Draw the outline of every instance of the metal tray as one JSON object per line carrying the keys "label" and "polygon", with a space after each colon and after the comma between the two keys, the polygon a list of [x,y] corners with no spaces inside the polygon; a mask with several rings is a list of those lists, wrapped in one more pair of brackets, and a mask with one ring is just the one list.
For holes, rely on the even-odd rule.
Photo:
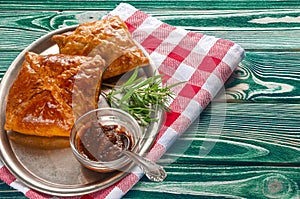
{"label": "metal tray", "polygon": [[[4,129],[6,104],[6,97],[13,82],[17,76],[23,62],[25,52],[29,51],[42,54],[58,53],[58,47],[51,41],[51,37],[56,34],[60,34],[65,32],[74,30],[77,27],[75,26],[65,28],[56,30],[48,34],[37,40],[21,52],[8,69],[2,80],[0,87],[0,112],[1,116],[0,125],[0,155],[3,162],[14,176],[28,187],[41,192],[57,196],[69,196],[82,195],[103,189],[113,184],[125,176],[127,172],[118,171],[107,173],[99,173],[86,169],[79,164],[73,155],[69,146],[69,138],[46,138],[22,135],[18,133],[5,131]],[[158,109],[155,116],[159,120],[145,129],[145,136],[140,143],[141,147],[139,154],[144,155],[150,149],[157,134],[163,119],[163,112]],[[146,51],[139,45],[145,55],[149,57],[150,61],[150,65],[139,69],[141,75],[146,78],[155,74],[155,67]],[[133,165],[128,166],[133,168]]]}

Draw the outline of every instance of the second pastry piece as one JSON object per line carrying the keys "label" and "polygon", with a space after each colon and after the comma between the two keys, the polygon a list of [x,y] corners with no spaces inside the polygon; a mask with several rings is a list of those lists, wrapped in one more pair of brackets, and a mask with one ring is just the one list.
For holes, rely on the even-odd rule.
{"label": "second pastry piece", "polygon": [[76,118],[90,110],[97,108],[102,73],[105,68],[105,61],[99,56],[92,57],[61,55],[39,55],[28,51],[25,56],[25,60],[17,77],[10,89],[7,97],[5,129],[15,131],[23,134],[52,137],[53,136],[69,136],[72,127]]}
{"label": "second pastry piece", "polygon": [[102,20],[81,24],[73,32],[69,32],[59,35],[55,35],[52,39],[57,43],[61,54],[90,56],[100,55],[106,62],[108,66],[103,75],[103,79],[107,79],[121,74],[140,66],[144,66],[149,64],[149,59],[145,57],[142,51],[135,43],[125,23],[117,16],[113,16]]}

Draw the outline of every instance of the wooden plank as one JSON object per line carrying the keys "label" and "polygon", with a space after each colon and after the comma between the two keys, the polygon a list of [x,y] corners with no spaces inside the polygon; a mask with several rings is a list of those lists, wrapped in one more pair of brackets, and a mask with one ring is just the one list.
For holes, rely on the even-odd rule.
{"label": "wooden plank", "polygon": [[[298,39],[300,34],[300,16],[300,10],[280,10],[276,9],[267,11],[259,10],[246,10],[234,11],[230,10],[214,11],[208,11],[204,10],[196,11],[181,11],[174,12],[167,10],[163,13],[156,11],[148,11],[148,13],[165,22],[193,31],[215,36],[221,38],[228,39],[240,44],[248,51],[300,51],[300,40]],[[12,16],[11,12],[0,12],[1,21],[0,22],[0,29],[2,37],[0,41],[1,47],[10,49],[15,47],[20,50],[24,48],[29,44],[28,40],[31,39],[31,42],[50,31],[64,26],[76,24],[101,18],[109,11],[85,12],[40,12],[20,11]]]}
{"label": "wooden plank", "polygon": [[169,175],[164,182],[158,183],[149,182],[148,180],[144,178],[130,191],[126,194],[124,198],[176,198],[238,198],[293,198],[295,199],[300,197],[300,168],[278,167],[266,167],[256,166],[252,167],[248,166],[237,167],[215,166],[208,166],[196,164],[191,164],[187,165],[181,164],[173,164],[165,167],[168,174]]}
{"label": "wooden plank", "polygon": [[231,78],[226,84],[226,95],[225,95],[227,102],[276,102],[295,103],[300,101],[300,52],[253,52],[246,54],[246,57],[234,73]]}
{"label": "wooden plank", "polygon": [[300,118],[300,104],[270,103],[271,104],[261,103],[215,103],[213,101],[195,122],[172,146],[161,161],[163,163],[176,161],[182,164],[191,164],[195,163],[217,165],[221,165],[225,164],[230,165],[273,165],[278,163],[280,165],[300,166],[300,128],[299,124]]}
{"label": "wooden plank", "polygon": [[[198,27],[210,30],[217,31],[226,29],[228,31],[237,29],[248,30],[287,30],[287,28],[294,30],[299,30],[300,24],[300,16],[299,18],[300,9],[286,9],[252,10],[248,9],[242,10],[211,10],[211,11],[203,9],[199,10],[178,10],[174,11],[169,9],[164,10],[164,11],[152,9],[143,11],[169,24],[183,27],[187,29]],[[93,11],[26,11],[22,10],[12,16],[12,11],[0,11],[0,17],[4,19],[0,23],[0,25],[8,27],[12,25],[14,28],[16,24],[23,26],[27,24],[29,28],[34,28],[34,25],[42,24],[50,20],[52,21],[51,26],[41,27],[49,30],[49,27],[63,21],[73,21],[73,23],[78,23],[78,20],[85,21],[89,21],[97,19],[108,13],[111,9],[107,10]],[[36,24],[30,24],[34,20]]]}
{"label": "wooden plank", "polygon": [[[234,9],[247,9],[251,8],[260,9],[268,9],[275,8],[288,9],[299,8],[300,6],[298,0],[281,1],[273,0],[254,1],[240,0],[210,0],[212,1],[203,0],[197,1],[193,0],[177,1],[173,0],[149,1],[130,0],[126,2],[131,4],[139,8],[146,9],[148,8],[164,10],[165,9],[178,10],[190,9],[188,10],[201,9],[213,10]],[[84,3],[84,1],[75,0],[67,1],[68,0],[60,1],[53,0],[51,1],[27,0],[19,1],[14,0],[10,2],[9,0],[5,1],[1,0],[0,5],[1,10],[61,10],[59,9],[68,10],[76,10],[80,9],[91,10],[96,10],[111,9],[120,3],[125,1],[105,1],[102,0],[88,1],[88,3]]]}
{"label": "wooden plank", "polygon": [[300,50],[299,46],[300,42],[299,38],[300,30],[292,30],[294,29],[286,30],[279,30],[263,29],[260,31],[256,31],[255,29],[251,30],[252,29],[246,30],[241,29],[233,30],[207,30],[204,28],[193,28],[193,31],[202,33],[208,35],[214,36],[218,38],[222,38],[234,41],[235,43],[239,44],[248,52],[288,52],[292,51],[295,52],[299,52]]}
{"label": "wooden plank", "polygon": [[228,31],[242,28],[242,30],[260,30],[275,29],[277,30],[289,28],[292,29],[299,29],[299,24],[300,18],[298,17],[300,10],[296,9],[287,9],[283,10],[279,9],[259,10],[252,10],[246,9],[244,10],[214,10],[210,11],[204,10],[193,10],[167,11],[163,14],[159,11],[146,10],[146,12],[164,21],[169,24],[179,26],[185,27],[187,29],[195,27],[204,27],[209,30],[224,30],[225,27]]}
{"label": "wooden plank", "polygon": [[20,192],[14,189],[8,185],[1,181],[0,182],[0,199],[7,199],[11,198],[18,199],[24,199],[26,198],[23,193]]}
{"label": "wooden plank", "polygon": [[38,33],[53,30],[65,26],[72,25],[89,21],[93,21],[98,19],[107,14],[109,11],[85,11],[87,12],[79,11],[64,12],[50,11],[19,11],[13,15],[11,11],[0,11],[0,18],[3,18],[0,22],[0,27],[7,29],[15,30],[21,30],[34,31]]}

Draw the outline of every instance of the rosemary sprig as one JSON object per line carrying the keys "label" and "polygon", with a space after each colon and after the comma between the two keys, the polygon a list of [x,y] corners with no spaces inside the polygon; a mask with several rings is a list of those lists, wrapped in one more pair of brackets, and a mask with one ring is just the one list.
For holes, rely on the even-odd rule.
{"label": "rosemary sprig", "polygon": [[171,88],[179,84],[174,84],[170,86],[162,87],[162,75],[157,75],[150,77],[146,79],[138,78],[138,70],[136,69],[133,73],[131,77],[122,85],[113,87],[111,91],[106,95],[107,100],[111,107],[117,107],[122,109],[128,112],[136,119],[141,126],[146,126],[153,122],[157,121],[157,118],[153,117],[155,114],[157,106],[165,111],[169,111],[167,103],[169,99],[174,97],[174,94],[171,90]]}

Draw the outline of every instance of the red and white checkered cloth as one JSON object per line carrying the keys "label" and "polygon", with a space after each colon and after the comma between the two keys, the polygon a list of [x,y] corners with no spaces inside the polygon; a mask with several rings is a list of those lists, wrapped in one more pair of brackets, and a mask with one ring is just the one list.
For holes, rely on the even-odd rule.
{"label": "red and white checkered cloth", "polygon": [[[164,83],[170,83],[186,81],[175,89],[176,97],[170,104],[171,112],[167,114],[166,120],[161,129],[153,147],[146,157],[155,161],[161,157],[177,138],[180,134],[184,132],[210,102],[221,88],[237,66],[244,57],[244,50],[238,45],[230,41],[217,38],[189,31],[169,25],[155,18],[150,16],[128,4],[122,3],[109,14],[112,15],[119,15],[126,23],[135,40],[141,44],[148,52],[158,69],[159,73],[164,74]],[[135,168],[134,171],[118,182],[107,188],[88,195],[82,196],[82,198],[120,198],[132,188],[139,180],[142,176],[142,172],[139,168]],[[21,191],[29,198],[52,198],[53,196],[46,195],[27,188],[16,179],[0,161],[0,177],[4,182]]]}

